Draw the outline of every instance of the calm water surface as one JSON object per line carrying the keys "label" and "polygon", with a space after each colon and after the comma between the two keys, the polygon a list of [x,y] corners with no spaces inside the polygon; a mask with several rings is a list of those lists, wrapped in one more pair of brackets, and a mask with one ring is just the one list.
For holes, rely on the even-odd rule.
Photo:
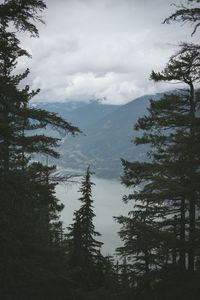
{"label": "calm water surface", "polygon": [[[131,208],[132,204],[124,204],[122,200],[123,195],[129,192],[126,188],[121,185],[119,181],[115,180],[111,180],[101,179],[93,177],[92,180],[95,184],[92,188],[92,192],[94,203],[94,211],[96,215],[95,221],[96,230],[103,235],[99,239],[104,242],[103,246],[102,251],[105,255],[110,254],[114,254],[115,248],[121,245],[121,243],[117,233],[119,230],[119,225],[113,220],[113,216],[126,215]],[[56,192],[58,198],[64,203],[65,207],[61,215],[61,218],[65,225],[67,226],[72,223],[74,209],[75,210],[79,209],[81,202],[77,199],[82,195],[78,191],[80,187],[80,182],[75,184],[61,185],[58,186]]]}

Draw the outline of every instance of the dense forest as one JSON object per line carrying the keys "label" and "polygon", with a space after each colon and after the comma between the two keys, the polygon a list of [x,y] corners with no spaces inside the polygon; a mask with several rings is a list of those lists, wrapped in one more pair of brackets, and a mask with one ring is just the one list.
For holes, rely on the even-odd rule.
{"label": "dense forest", "polygon": [[[0,7],[0,300],[36,300],[117,299],[154,300],[199,299],[200,291],[200,123],[200,93],[196,86],[200,79],[200,46],[196,44],[181,43],[177,51],[169,60],[162,71],[152,71],[150,79],[156,82],[181,82],[185,87],[173,93],[167,93],[158,100],[151,100],[147,114],[139,119],[134,126],[141,134],[135,140],[136,145],[149,145],[148,160],[143,162],[122,160],[123,174],[120,181],[129,189],[122,201],[133,203],[133,207],[127,216],[114,217],[121,227],[119,234],[123,245],[116,249],[117,256],[104,256],[101,251],[100,233],[96,231],[94,224],[95,214],[92,193],[92,173],[89,166],[82,179],[79,193],[80,208],[74,212],[73,222],[66,230],[59,217],[64,205],[55,196],[55,186],[61,182],[68,182],[70,176],[64,176],[56,172],[56,166],[48,164],[48,157],[59,158],[59,139],[41,133],[47,126],[64,134],[77,135],[82,130],[65,120],[55,113],[31,106],[30,101],[40,90],[31,90],[28,84],[23,87],[23,80],[28,81],[29,68],[19,75],[16,71],[19,58],[31,56],[21,45],[18,33],[23,32],[34,38],[39,36],[37,24],[44,21],[40,16],[47,7],[44,0],[4,0]],[[166,16],[164,23],[177,22],[193,24],[192,35],[197,34],[200,23],[200,10],[198,6],[199,0],[188,0],[187,3],[174,6],[175,10],[171,16]],[[32,160],[34,154],[42,154],[45,158],[46,164]]]}

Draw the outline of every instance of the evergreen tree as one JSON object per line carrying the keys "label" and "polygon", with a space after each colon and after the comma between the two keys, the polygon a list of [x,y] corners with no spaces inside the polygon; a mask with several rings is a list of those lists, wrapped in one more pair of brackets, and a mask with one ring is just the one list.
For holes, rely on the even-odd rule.
{"label": "evergreen tree", "polygon": [[39,36],[38,30],[36,26],[36,22],[39,21],[43,23],[43,21],[38,12],[42,12],[46,7],[45,1],[41,0],[4,0],[4,1],[0,6],[0,22],[1,26],[6,27],[8,27],[11,22],[17,30],[18,31],[24,31],[28,32],[33,36]]}
{"label": "evergreen tree", "polygon": [[[176,80],[181,81],[188,85],[189,89],[186,94],[183,101],[185,102],[180,109],[185,108],[186,113],[182,115],[181,122],[182,122],[176,132],[175,141],[175,145],[171,147],[176,160],[181,161],[182,166],[184,166],[185,170],[182,174],[182,181],[188,185],[188,191],[185,191],[182,196],[182,226],[185,226],[185,216],[184,209],[186,209],[186,201],[188,202],[189,208],[189,240],[190,244],[189,249],[189,268],[192,272],[195,267],[195,245],[197,236],[196,235],[196,211],[199,204],[199,191],[198,178],[199,174],[198,170],[199,166],[199,120],[198,116],[199,98],[199,94],[195,95],[194,84],[200,81],[199,73],[200,59],[200,52],[197,47],[192,49],[183,47],[175,56],[171,58],[166,68],[160,73],[156,73],[152,72],[151,78],[156,81],[172,81]],[[182,235],[185,236],[184,232],[185,228],[182,228]],[[187,125],[185,122],[187,119]],[[185,127],[183,132],[183,126]]]}
{"label": "evergreen tree", "polygon": [[[194,83],[199,81],[199,54],[196,48],[187,50],[182,49],[174,56],[170,60],[163,72],[159,73],[152,72],[151,78],[157,81],[162,80],[170,81],[172,80],[184,82],[189,86],[189,90],[165,95],[159,100],[150,102],[149,114],[139,119],[135,126],[136,130],[143,130],[143,135],[135,140],[135,144],[149,144],[151,148],[149,152],[149,161],[144,163],[138,162],[130,162],[123,160],[124,174],[122,181],[126,186],[134,188],[134,192],[124,197],[125,201],[135,200],[134,208],[127,217],[117,217],[122,227],[120,235],[125,244],[117,251],[123,256],[127,256],[133,263],[137,286],[142,286],[139,291],[147,289],[147,295],[153,294],[153,286],[163,278],[160,274],[167,274],[169,269],[174,272],[178,270],[194,272],[196,262],[198,258],[198,221],[197,210],[199,206],[199,146],[199,121],[198,113],[199,101],[199,93],[194,91]],[[188,253],[188,268],[185,260]],[[176,273],[177,277],[185,273]],[[184,292],[179,291],[184,297]]]}
{"label": "evergreen tree", "polygon": [[65,261],[64,250],[61,246],[60,237],[60,224],[58,216],[63,207],[55,196],[55,182],[51,181],[51,174],[56,169],[53,167],[31,162],[32,155],[36,153],[59,157],[56,148],[59,144],[59,140],[40,134],[34,133],[39,129],[44,128],[48,125],[73,134],[80,130],[55,114],[30,107],[29,102],[39,91],[30,91],[29,86],[19,89],[19,83],[28,76],[29,70],[17,75],[13,72],[17,65],[18,58],[29,54],[21,48],[20,43],[12,29],[27,31],[37,36],[38,32],[34,22],[39,19],[38,12],[45,8],[44,2],[36,0],[26,1],[13,1],[9,0],[0,5],[0,137],[0,235],[1,239],[0,256],[0,280],[1,284],[0,293],[2,299],[55,299],[63,297],[67,292],[67,285],[66,272],[64,272],[64,265]]}
{"label": "evergreen tree", "polygon": [[79,278],[75,280],[79,280],[82,287],[87,290],[94,289],[96,282],[96,278],[98,271],[99,271],[97,267],[99,263],[100,251],[101,245],[102,247],[102,242],[96,240],[96,237],[101,236],[95,229],[93,221],[95,214],[93,210],[92,189],[92,185],[95,184],[91,182],[91,174],[89,167],[88,168],[86,174],[82,180],[81,187],[79,191],[82,195],[79,199],[81,202],[81,207],[74,214],[74,223],[69,227],[69,231],[67,235],[68,253],[69,264],[74,271],[75,271]]}

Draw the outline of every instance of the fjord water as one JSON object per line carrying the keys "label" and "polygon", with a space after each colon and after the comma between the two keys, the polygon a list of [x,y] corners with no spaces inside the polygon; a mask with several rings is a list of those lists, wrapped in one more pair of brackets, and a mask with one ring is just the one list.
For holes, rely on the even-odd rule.
{"label": "fjord water", "polygon": [[[114,221],[113,216],[126,215],[131,208],[131,204],[124,204],[122,200],[123,195],[129,192],[125,187],[120,184],[120,181],[116,180],[110,180],[93,177],[92,180],[95,184],[92,188],[92,192],[94,203],[94,211],[96,215],[94,222],[96,227],[96,230],[103,235],[99,238],[104,244],[101,251],[106,255],[113,254],[116,248],[121,245],[119,237],[117,233],[119,230],[119,225]],[[59,185],[56,190],[57,196],[62,202],[65,206],[65,207],[61,215],[61,219],[66,227],[72,223],[73,215],[74,211],[79,208],[81,203],[77,200],[81,195],[78,191],[80,187],[80,181],[76,183],[64,185]]]}

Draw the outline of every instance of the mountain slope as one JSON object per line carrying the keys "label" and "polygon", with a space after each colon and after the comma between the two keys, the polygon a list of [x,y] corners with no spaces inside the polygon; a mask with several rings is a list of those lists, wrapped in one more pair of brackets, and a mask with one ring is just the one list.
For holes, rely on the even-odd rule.
{"label": "mountain slope", "polygon": [[54,112],[58,114],[66,120],[74,125],[79,127],[82,131],[86,128],[104,117],[118,108],[120,106],[114,105],[106,105],[102,104],[98,101],[91,101],[87,103],[81,102],[64,102],[42,103],[38,103],[36,106],[39,108]]}
{"label": "mountain slope", "polygon": [[137,119],[145,114],[148,106],[149,106],[149,99],[159,99],[162,94],[158,94],[151,96],[144,96],[136,99],[120,107],[86,128],[84,132],[86,134],[74,138],[68,137],[64,139],[61,148],[61,158],[59,163],[62,167],[83,170],[90,164],[92,168],[96,173],[97,176],[107,178],[119,177],[121,172],[121,162],[120,158],[131,160],[144,160],[146,156],[147,146],[136,146],[130,141],[140,133],[133,131],[133,126],[137,121]]}

